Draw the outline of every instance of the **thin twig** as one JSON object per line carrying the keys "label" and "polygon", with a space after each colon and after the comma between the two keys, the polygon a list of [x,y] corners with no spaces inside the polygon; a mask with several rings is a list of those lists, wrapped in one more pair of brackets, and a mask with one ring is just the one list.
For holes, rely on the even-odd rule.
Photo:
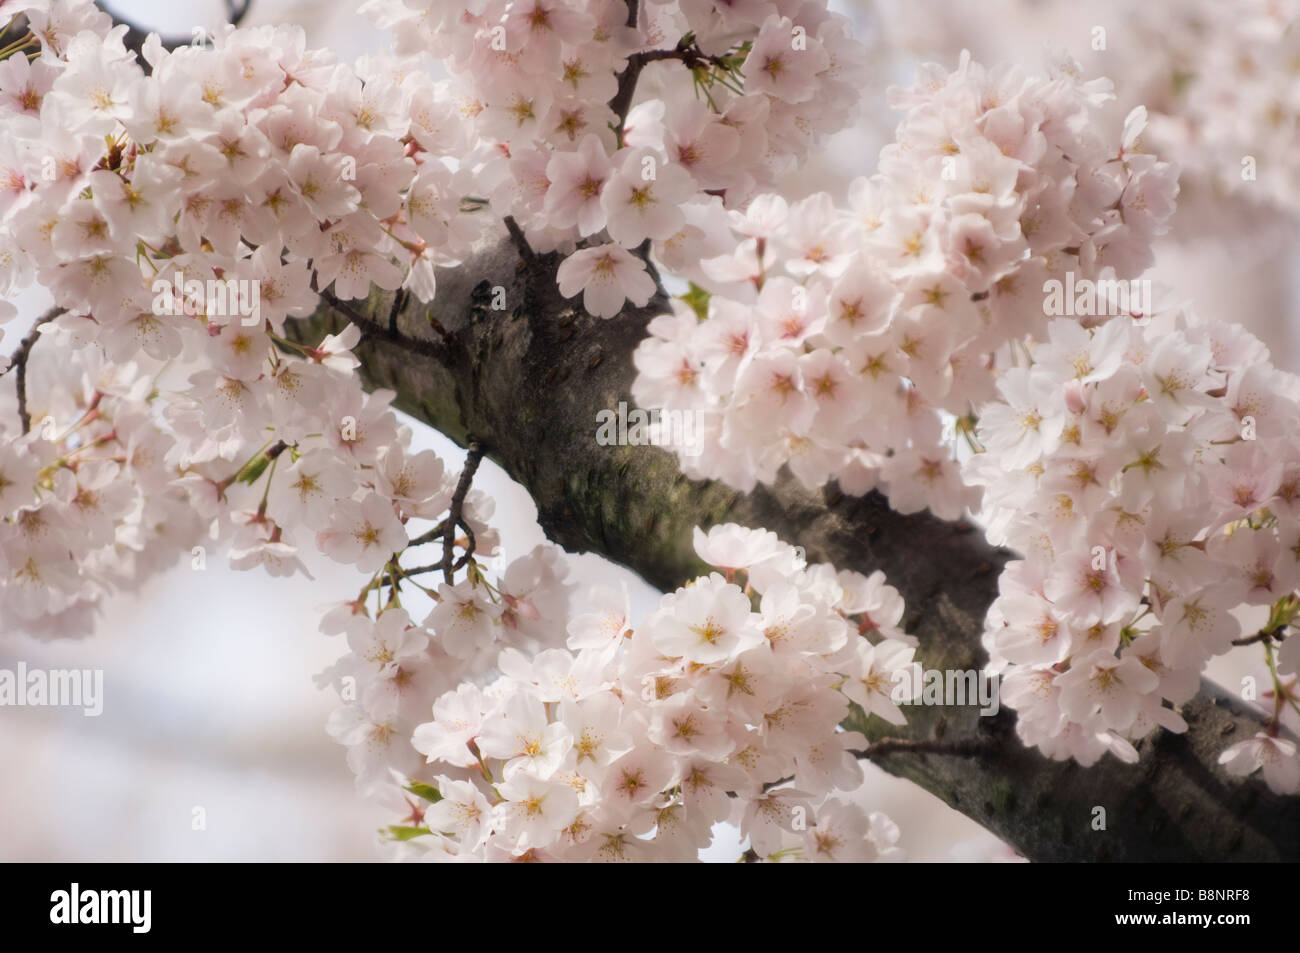
{"label": "thin twig", "polygon": [[444,343],[451,345],[452,336],[436,317],[431,313],[426,315],[427,324],[437,333]]}
{"label": "thin twig", "polygon": [[465,519],[461,518],[459,521],[460,528],[464,530],[466,534],[467,543],[464,554],[458,562],[455,568],[462,568],[473,556],[476,550],[476,537],[471,527]]}
{"label": "thin twig", "polygon": [[1280,629],[1275,629],[1271,630],[1266,628],[1259,631],[1253,635],[1232,640],[1230,644],[1234,646],[1246,646],[1260,642],[1267,641],[1279,638]]}
{"label": "thin twig", "polygon": [[406,548],[413,548],[422,545],[441,540],[445,533],[447,522],[448,521],[444,520],[439,522],[436,526],[422,534],[408,543]]}
{"label": "thin twig", "polygon": [[398,316],[402,309],[404,308],[408,298],[407,289],[399,287],[394,295],[388,318],[388,328],[391,333],[396,335],[400,335],[397,322]]}
{"label": "thin twig", "polygon": [[618,118],[617,131],[621,142],[625,120],[633,99],[641,71],[651,62],[677,60],[693,70],[710,66],[725,69],[726,65],[722,57],[705,55],[696,44],[680,45],[670,50],[649,50],[640,52],[628,57],[627,66],[619,78],[617,91],[608,104]]}
{"label": "thin twig", "polygon": [[[453,573],[465,567],[472,560],[476,546],[476,542],[473,532],[465,521],[461,519],[459,526],[467,532],[467,543],[464,553],[453,563]],[[402,568],[402,574],[409,577],[443,570],[441,559],[438,563],[430,564],[412,568]]]}
{"label": "thin twig", "polygon": [[446,522],[441,567],[446,584],[452,584],[454,571],[453,552],[456,526],[463,524],[462,509],[473,479],[483,455],[483,450],[477,441],[470,440],[466,460],[454,492]]}
{"label": "thin twig", "polygon": [[512,216],[505,216],[504,223],[508,232],[519,253],[522,260],[531,268],[536,262],[537,258],[524,233],[518,224]]}
{"label": "thin twig", "polygon": [[897,753],[928,753],[967,757],[990,753],[993,749],[992,745],[985,741],[943,741],[932,739],[918,739],[886,738],[872,744],[866,749],[852,752],[859,758],[874,758]]}
{"label": "thin twig", "polygon": [[36,341],[41,335],[40,328],[47,322],[52,320],[64,312],[63,308],[56,306],[46,311],[33,325],[10,358],[10,364],[0,375],[7,374],[9,370],[16,370],[16,384],[18,411],[23,435],[30,433],[31,423],[27,403],[26,378],[27,367],[31,351]]}
{"label": "thin twig", "polygon": [[441,562],[410,568],[402,567],[401,572],[403,577],[411,577],[441,570]]}
{"label": "thin twig", "polygon": [[5,47],[14,43],[28,33],[30,28],[26,15],[21,15],[14,18],[12,22],[5,27],[0,28],[0,47]]}
{"label": "thin twig", "polygon": [[239,26],[252,6],[252,0],[226,0],[227,16],[228,22],[232,25]]}
{"label": "thin twig", "polygon": [[330,306],[356,324],[364,338],[373,337],[382,339],[414,352],[431,358],[446,366],[450,364],[450,355],[446,346],[442,343],[406,335],[366,316],[351,305],[337,298],[331,291],[317,292]]}
{"label": "thin twig", "polygon": [[16,383],[18,414],[21,425],[21,431],[23,435],[29,434],[31,427],[31,421],[27,404],[26,377],[28,366],[28,360],[33,346],[40,335],[37,327],[33,327],[22,340],[17,350],[11,359],[11,366],[16,367]]}

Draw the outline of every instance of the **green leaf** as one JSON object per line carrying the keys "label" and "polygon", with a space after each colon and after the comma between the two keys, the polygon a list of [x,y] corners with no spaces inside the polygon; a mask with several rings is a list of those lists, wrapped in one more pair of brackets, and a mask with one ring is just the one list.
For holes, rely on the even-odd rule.
{"label": "green leaf", "polygon": [[442,796],[438,790],[432,786],[422,782],[412,780],[404,789],[432,803],[436,803],[442,799]]}
{"label": "green leaf", "polygon": [[387,828],[388,833],[396,840],[401,841],[407,841],[423,835],[431,834],[432,832],[429,828],[399,825],[392,825]]}
{"label": "green leaf", "polygon": [[252,485],[265,471],[271,462],[271,458],[264,451],[251,459],[239,472],[236,477],[236,481]]}
{"label": "green leaf", "polygon": [[686,302],[696,314],[698,319],[702,321],[707,318],[709,301],[711,297],[710,293],[691,282],[688,291],[678,296],[680,300]]}

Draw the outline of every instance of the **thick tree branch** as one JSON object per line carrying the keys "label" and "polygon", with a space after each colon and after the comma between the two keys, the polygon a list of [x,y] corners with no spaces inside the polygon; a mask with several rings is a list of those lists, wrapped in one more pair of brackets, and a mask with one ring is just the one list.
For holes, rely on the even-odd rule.
{"label": "thick tree branch", "polygon": [[[663,295],[610,321],[593,318],[555,290],[555,254],[524,264],[511,240],[503,237],[439,277],[438,298],[430,308],[411,301],[396,314],[401,338],[437,343],[456,355],[454,360],[434,361],[392,337],[371,335],[357,349],[367,385],[395,389],[397,406],[466,446],[470,433],[535,498],[542,527],[553,540],[571,551],[593,551],[631,568],[662,590],[676,587],[703,569],[692,550],[691,527],[729,521],[768,528],[806,549],[809,559],[866,572],[881,568],[908,601],[905,627],[920,638],[919,657],[927,668],[967,670],[982,666],[981,627],[1007,553],[990,548],[972,527],[893,512],[879,495],[849,498],[833,487],[812,493],[788,478],[745,495],[720,484],[692,482],[680,474],[675,456],[653,446],[602,446],[596,442],[597,413],[627,401],[634,372],[630,357],[650,318],[667,307]],[[1259,779],[1231,779],[1216,763],[1221,749],[1262,729],[1263,716],[1209,683],[1181,710],[1190,727],[1186,735],[1158,734],[1138,744],[1140,763],[1128,766],[1109,756],[1090,768],[1048,760],[1016,739],[1012,711],[981,718],[977,706],[910,706],[905,729],[854,714],[846,724],[874,742],[890,739],[871,759],[888,771],[916,782],[1035,860],[1294,860],[1300,857],[1300,798],[1273,796]],[[288,333],[311,346],[345,323],[339,313],[324,307],[315,316],[288,324]],[[393,295],[378,292],[355,307],[364,320],[389,314]],[[505,289],[507,310],[493,310],[497,285]],[[1097,806],[1105,809],[1105,830],[1093,830]]]}

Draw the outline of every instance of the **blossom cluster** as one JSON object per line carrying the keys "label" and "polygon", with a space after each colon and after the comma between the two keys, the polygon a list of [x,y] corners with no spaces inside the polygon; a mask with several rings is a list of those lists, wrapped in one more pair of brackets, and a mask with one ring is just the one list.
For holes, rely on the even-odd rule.
{"label": "blossom cluster", "polygon": [[[1143,96],[1152,104],[1151,141],[1162,154],[1178,155],[1188,180],[1213,195],[1228,194],[1256,207],[1273,207],[1300,216],[1300,160],[1295,145],[1300,127],[1300,4],[1293,0],[1251,0],[1227,5],[1206,0],[1182,0],[1156,17],[1149,8],[1124,9],[1135,21],[1128,34],[1134,50],[1161,50],[1159,57],[1131,57],[1139,66],[1130,95]],[[1208,215],[1203,225],[1213,227]]]}
{"label": "blossom cluster", "polygon": [[[27,10],[40,56],[10,55],[0,70],[0,111],[9,133],[0,149],[2,279],[10,292],[35,279],[52,292],[82,339],[97,341],[114,357],[142,350],[160,360],[177,357],[187,339],[210,336],[213,362],[234,369],[218,357],[238,335],[281,330],[285,318],[314,310],[317,289],[345,299],[366,296],[373,285],[390,291],[404,284],[427,299],[432,296],[434,263],[455,261],[477,234],[474,214],[463,210],[444,159],[459,145],[453,139],[428,135],[411,121],[411,103],[424,97],[425,73],[401,72],[393,61],[365,60],[355,72],[326,51],[307,50],[301,27],[225,28],[207,45],[188,45],[167,53],[153,34],[143,47],[149,73],[122,44],[123,32],[91,4],[56,0]],[[261,288],[258,314],[206,313],[206,299],[160,307],[155,285],[177,281],[257,280]],[[245,348],[247,363],[262,352]]]}
{"label": "blossom cluster", "polygon": [[[408,453],[409,434],[388,406],[393,392],[363,393],[352,351],[361,334],[356,326],[307,345],[281,337],[286,319],[315,309],[318,288],[355,298],[404,280],[383,245],[407,253],[385,224],[421,181],[407,149],[401,103],[416,94],[386,74],[367,83],[324,53],[307,52],[300,28],[227,31],[208,47],[186,47],[168,55],[154,37],[145,44],[149,75],[123,50],[121,30],[90,5],[56,0],[25,10],[42,52],[5,59],[0,76],[6,125],[3,258],[8,291],[33,277],[51,290],[64,312],[44,325],[28,359],[29,434],[14,413],[4,415],[2,605],[31,631],[67,634],[90,629],[93,605],[110,589],[138,587],[146,563],[173,563],[178,545],[204,570],[208,549],[224,544],[233,569],[264,568],[274,575],[305,571],[298,554],[305,544],[372,575],[409,546],[408,521],[432,521],[449,507],[452,485],[435,453]],[[484,555],[492,553],[495,537],[483,522],[491,501],[471,492],[462,511]],[[231,289],[217,310],[208,294],[170,293],[195,281]],[[433,261],[421,259],[410,272],[426,269],[431,290]],[[256,286],[256,308],[241,291]]]}
{"label": "blossom cluster", "polygon": [[1293,0],[1167,0],[1157,6],[1122,0],[1102,0],[1082,6],[1069,0],[1048,0],[1028,6],[1018,0],[991,0],[976,7],[960,2],[909,3],[890,0],[873,9],[892,43],[927,58],[950,58],[969,47],[987,61],[1033,59],[1040,55],[1043,36],[1079,59],[1087,70],[1100,70],[1113,80],[1120,103],[1146,106],[1151,117],[1147,145],[1158,154],[1179,158],[1185,195],[1175,239],[1231,232],[1234,245],[1251,239],[1243,225],[1257,229],[1267,221],[1257,210],[1278,210],[1293,218],[1300,210],[1300,161],[1295,148],[1300,90],[1300,4]]}
{"label": "blossom cluster", "polygon": [[[145,574],[190,549],[193,569],[205,569],[206,548],[223,544],[236,569],[260,567],[275,575],[304,571],[301,546],[314,545],[369,578],[322,626],[347,635],[352,653],[327,674],[349,703],[329,723],[364,784],[386,784],[399,768],[408,779],[428,770],[411,744],[438,691],[481,692],[496,699],[504,682],[477,683],[496,670],[522,676],[559,663],[543,646],[560,644],[571,620],[556,551],[547,547],[515,562],[490,584],[473,557],[496,552],[496,535],[487,523],[492,501],[473,491],[453,503],[453,482],[434,453],[411,453],[387,390],[365,395],[352,353],[362,331],[356,326],[307,344],[287,337],[286,321],[317,308],[319,293],[354,299],[402,286],[427,299],[434,291],[434,265],[451,264],[477,239],[487,201],[468,195],[492,180],[492,161],[521,149],[521,136],[484,147],[485,162],[460,161],[482,143],[461,102],[424,74],[394,60],[364,61],[354,70],[307,48],[301,29],[224,30],[210,44],[167,51],[151,36],[143,46],[147,72],[124,47],[122,29],[88,3],[75,0],[20,3],[33,35],[0,67],[0,106],[11,134],[0,144],[0,277],[8,294],[34,281],[48,288],[60,309],[25,359],[32,398],[23,414],[5,415],[4,613],[18,613],[23,628],[60,634],[88,628],[95,601],[111,589],[138,587]],[[672,819],[689,816],[691,832],[672,847],[673,857],[707,842],[726,805],[747,804],[754,849],[783,860],[808,850],[823,858],[896,857],[897,830],[825,795],[862,779],[850,746],[864,742],[836,729],[852,698],[897,723],[892,672],[911,663],[911,642],[895,627],[903,609],[881,578],[793,567],[793,551],[765,533],[712,543],[747,588],[715,576],[666,599],[695,607],[699,648],[663,655],[649,630],[552,651],[589,669],[593,680],[567,701],[593,718],[627,700],[629,714],[612,714],[631,742],[610,747],[630,770],[633,757],[660,780],[633,805],[620,805],[607,777],[585,764],[560,785],[617,841],[658,829],[658,849],[667,846]],[[704,194],[702,166],[690,174],[695,203],[740,202],[755,181],[767,181],[809,129],[787,112],[790,143],[764,138],[778,125],[767,112],[817,95],[824,107],[851,100],[825,47],[848,41],[840,23],[799,4],[812,35],[781,19],[736,47],[770,66],[749,93],[713,90],[697,147],[674,138],[678,166],[741,133],[735,115],[755,117],[743,155],[764,157],[733,183],[721,163]],[[413,568],[404,557],[419,546],[446,542],[465,554],[447,566]],[[648,107],[618,133],[631,169],[631,149],[652,150]],[[399,593],[419,590],[435,603],[421,627],[412,626]],[[560,779],[501,759],[497,769],[519,783],[555,785]],[[537,850],[537,831],[520,840],[503,830],[491,845],[508,856]],[[689,766],[705,808],[686,804],[677,772]],[[692,742],[689,731],[668,738],[665,724],[693,724],[708,732]],[[790,91],[795,64],[818,64],[803,75],[804,92]],[[442,568],[444,583],[428,590],[418,578]],[[797,41],[786,73],[780,43]],[[708,775],[716,777],[718,798],[702,794]],[[467,857],[488,845],[467,843],[453,849]],[[654,693],[643,697],[639,681],[653,675]],[[573,787],[576,775],[590,775],[585,793]],[[710,611],[729,612],[724,632]],[[719,100],[736,113],[716,119]],[[442,769],[460,772],[458,752]],[[774,786],[793,774],[800,788]]]}
{"label": "blossom cluster", "polygon": [[[846,18],[829,13],[824,0],[716,4],[691,0],[634,4],[634,18],[624,0],[419,0],[370,0],[363,7],[380,27],[392,28],[398,54],[434,53],[452,74],[415,121],[468,138],[461,166],[474,166],[477,185],[497,214],[514,218],[535,251],[564,253],[558,286],[568,298],[581,294],[588,311],[606,318],[618,314],[627,300],[645,306],[656,288],[638,251],[645,242],[663,260],[691,260],[730,208],[741,208],[759,189],[774,187],[821,138],[846,126],[856,105],[866,50],[850,36]],[[633,103],[635,88],[653,87],[654,95]]]}
{"label": "blossom cluster", "polygon": [[[1028,365],[1007,369],[998,382],[999,398],[981,408],[976,432],[982,449],[964,463],[969,482],[983,488],[983,521],[991,541],[1022,554],[1004,570],[984,641],[993,671],[1002,673],[1002,700],[1018,710],[1017,734],[1046,755],[1091,764],[1107,750],[1130,762],[1138,758],[1132,744],[1157,726],[1180,732],[1188,727],[1175,709],[1196,694],[1205,662],[1228,651],[1241,634],[1240,607],[1268,607],[1264,631],[1280,639],[1300,608],[1300,379],[1272,368],[1265,346],[1237,325],[1206,322],[1178,308],[1145,319],[1118,317],[1091,329],[1065,318],[1050,323],[1044,340],[1027,348]],[[1276,733],[1282,711],[1295,708],[1294,683],[1300,639],[1292,635],[1275,658],[1269,644],[1273,714],[1271,729],[1225,753],[1230,769],[1242,774],[1262,766],[1269,786],[1289,794],[1300,790],[1300,766],[1293,743]]]}
{"label": "blossom cluster", "polygon": [[[805,566],[799,553],[772,533],[728,524],[694,535],[697,554],[718,570],[664,596],[657,610],[634,625],[625,591],[597,587],[575,600],[548,547],[513,562],[495,586],[479,572],[457,585],[440,587],[434,610],[417,626],[401,607],[387,606],[373,619],[344,606],[326,619],[345,624],[351,652],[325,678],[354,677],[355,699],[330,721],[365,789],[410,813],[390,830],[406,851],[426,860],[692,860],[710,843],[714,824],[735,821],[758,857],[770,860],[855,861],[900,859],[893,823],[834,795],[853,791],[864,778],[854,752],[867,746],[862,735],[837,729],[852,702],[896,725],[905,721],[896,701],[908,699],[914,640],[899,629],[904,603],[879,572],[867,577],[821,564]],[[423,706],[423,722],[412,726],[412,716]]]}
{"label": "blossom cluster", "polygon": [[[1141,150],[1145,111],[1114,115],[1106,81],[1082,82],[1071,65],[1043,79],[962,61],[890,96],[904,117],[874,176],[855,182],[846,210],[822,193],[792,205],[769,191],[852,112],[864,52],[822,0],[672,1],[628,5],[620,0],[369,0],[370,15],[395,31],[396,54],[344,65],[293,27],[232,28],[170,53],[151,36],[138,62],[109,18],[87,0],[7,0],[0,13],[25,16],[32,32],[0,55],[0,294],[40,283],[61,311],[42,326],[0,420],[0,627],[63,635],[89,631],[98,601],[189,554],[197,571],[218,544],[233,568],[302,573],[305,546],[359,570],[359,592],[324,616],[323,631],[346,636],[350,652],[322,676],[345,701],[328,723],[365,791],[411,813],[390,831],[409,854],[435,860],[692,859],[731,820],[764,860],[896,859],[897,829],[838,797],[859,784],[861,736],[839,730],[850,703],[899,725],[898,688],[915,665],[899,596],[882,578],[813,565],[771,533],[726,525],[695,536],[698,555],[717,570],[670,594],[635,626],[623,592],[577,592],[558,549],[542,545],[490,580],[480,561],[499,552],[490,499],[455,480],[434,452],[414,452],[387,390],[364,391],[353,352],[364,332],[401,334],[367,319],[310,342],[287,323],[328,303],[435,296],[437,267],[457,265],[500,219],[537,252],[559,251],[558,288],[605,318],[654,296],[649,260],[694,283],[636,351],[638,403],[702,417],[706,452],[683,458],[683,470],[748,489],[787,465],[810,487],[836,480],[850,494],[882,486],[897,509],[957,517],[980,504],[991,536],[1026,555],[1004,573],[986,641],[1027,744],[1090,764],[1107,749],[1126,759],[1153,725],[1176,730],[1201,668],[1239,635],[1238,607],[1264,606],[1274,715],[1269,730],[1224,752],[1227,767],[1292,792],[1300,781],[1294,747],[1275,731],[1295,707],[1296,637],[1277,643],[1300,613],[1300,459],[1295,452],[1300,389],[1245,332],[1175,313],[1047,322],[1044,282],[1139,277],[1174,205],[1175,169]],[[435,82],[419,59],[428,52],[446,61],[451,79]],[[949,443],[959,432],[978,452],[962,467]],[[413,566],[419,548],[441,546],[441,562]]]}
{"label": "blossom cluster", "polygon": [[[97,350],[87,349],[69,353],[61,362],[39,361],[29,371],[28,384],[35,396],[26,409],[37,425],[26,436],[0,424],[0,512],[9,517],[0,521],[0,631],[25,630],[40,637],[75,636],[91,633],[99,600],[111,592],[134,588],[201,542],[203,526],[166,463],[171,441],[156,420],[154,378],[136,363],[109,364]],[[15,418],[11,404],[5,408],[5,420]]]}
{"label": "blossom cluster", "polygon": [[678,265],[698,290],[654,322],[638,351],[634,394],[642,406],[697,410],[703,417],[706,453],[681,460],[688,475],[720,478],[743,489],[772,480],[785,464],[809,487],[836,479],[847,492],[861,494],[879,484],[902,513],[928,507],[940,517],[957,518],[976,500],[962,481],[944,434],[943,414],[964,418],[993,392],[993,368],[1008,361],[1010,343],[1044,325],[1044,284],[1050,280],[1136,277],[1151,261],[1150,245],[1172,211],[1176,185],[1174,167],[1138,150],[1145,113],[1135,109],[1119,128],[1107,131],[1107,82],[1081,82],[1072,68],[1046,78],[1030,78],[1016,69],[985,70],[964,56],[955,72],[927,66],[913,88],[891,91],[891,101],[905,113],[894,143],[883,150],[877,175],[854,182],[848,209],[837,209],[825,193],[791,205],[779,196],[762,195],[715,230],[717,255]]}
{"label": "blossom cluster", "polygon": [[[358,327],[304,345],[284,338],[286,318],[312,313],[324,289],[341,298],[365,297],[373,286],[432,294],[434,262],[452,261],[478,230],[473,213],[452,198],[412,224],[405,214],[434,178],[442,191],[452,175],[431,139],[417,162],[408,106],[422,96],[420,75],[400,76],[374,62],[355,73],[328,53],[307,50],[301,28],[228,29],[207,44],[165,51],[154,35],[143,46],[149,74],[123,46],[123,29],[89,3],[51,0],[17,5],[32,29],[28,46],[0,62],[0,108],[7,134],[0,142],[0,285],[8,294],[35,280],[50,290],[62,313],[43,324],[28,359],[27,416],[5,414],[0,543],[4,613],[18,612],[29,630],[69,633],[88,629],[93,605],[109,588],[138,586],[146,543],[199,546],[193,568],[204,569],[207,548],[225,542],[237,570],[263,566],[275,575],[303,570],[298,547],[314,543],[331,557],[373,573],[407,545],[406,521],[433,519],[451,502],[451,487],[435,454],[408,454],[408,433],[388,407],[391,391],[366,395],[354,370]],[[467,501],[464,518],[474,527],[490,508],[479,493]],[[165,547],[152,559],[173,562]]]}
{"label": "blossom cluster", "polygon": [[[113,494],[135,501],[155,492],[187,498],[210,539],[234,540],[233,564],[296,572],[298,547],[312,538],[331,555],[373,572],[404,545],[403,520],[433,516],[446,503],[440,462],[403,456],[404,439],[382,393],[365,397],[353,374],[356,333],[302,345],[285,339],[285,320],[314,312],[324,291],[345,300],[403,288],[428,301],[435,293],[435,266],[456,264],[496,217],[514,212],[541,248],[548,228],[578,240],[610,225],[598,201],[579,215],[555,189],[549,206],[513,192],[529,155],[540,168],[595,156],[626,169],[632,214],[653,212],[656,238],[682,234],[685,220],[662,191],[685,184],[681,202],[738,203],[807,148],[818,125],[797,120],[798,105],[816,97],[822,125],[847,114],[856,46],[818,2],[753,7],[722,23],[697,5],[662,5],[645,12],[640,28],[623,27],[624,3],[485,3],[457,12],[440,36],[465,41],[460,83],[435,82],[414,58],[364,57],[353,70],[327,51],[309,50],[300,27],[225,28],[207,41],[168,51],[151,35],[139,60],[123,46],[124,29],[87,0],[10,0],[5,18],[25,17],[31,31],[0,62],[0,292],[10,295],[35,282],[50,290],[62,313],[42,326],[30,363],[45,367],[35,431],[16,433],[5,465],[23,489],[6,511],[6,527],[56,516],[48,466],[71,458],[58,480],[111,481],[98,462],[116,463]],[[45,594],[22,602],[26,625],[84,632],[90,607],[105,590],[90,554],[97,533],[32,550],[30,540],[5,544],[5,590],[29,584]],[[157,472],[146,478],[108,438],[115,402],[98,405],[78,434],[64,434],[95,395],[82,387],[83,365],[95,377],[100,365],[157,385],[145,386]],[[695,103],[699,129],[652,123],[658,99],[639,104],[642,120],[610,129],[608,105],[630,54],[652,48],[695,59],[648,66],[683,81],[672,103]],[[509,88],[538,95],[533,115],[593,134],[566,138],[558,127],[494,122]],[[138,520],[152,513],[136,504],[115,516],[116,545],[139,552]],[[429,494],[412,511],[385,479],[409,480]],[[643,240],[631,218],[613,229],[630,248]],[[60,365],[48,358],[51,348],[95,355]],[[707,72],[709,94],[696,103],[690,78]],[[80,605],[77,626],[42,618]],[[745,92],[738,85],[750,57],[759,75]],[[632,181],[657,160],[659,177],[646,186]],[[44,408],[65,405],[78,411],[67,419]],[[286,479],[306,488],[296,497],[283,492]],[[100,485],[88,484],[62,493],[86,496]],[[636,258],[641,290],[653,284]],[[574,126],[571,110],[591,114]]]}

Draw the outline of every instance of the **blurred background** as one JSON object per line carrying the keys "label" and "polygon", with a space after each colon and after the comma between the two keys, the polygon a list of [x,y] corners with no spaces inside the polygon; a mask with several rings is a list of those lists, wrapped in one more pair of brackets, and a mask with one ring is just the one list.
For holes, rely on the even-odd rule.
{"label": "blurred background", "polygon": [[[337,705],[333,691],[317,690],[311,677],[343,654],[344,644],[317,631],[318,606],[359,587],[355,571],[303,553],[315,581],[233,572],[215,555],[202,573],[191,570],[187,560],[134,595],[110,601],[90,639],[41,642],[17,632],[0,637],[0,667],[104,669],[104,712],[96,719],[71,709],[0,707],[0,860],[357,861],[379,858],[376,830],[393,819],[357,796],[341,749],[324,732],[325,717]],[[1041,70],[1047,50],[1088,49],[1090,14],[1068,14],[1068,4],[1002,0],[988,6],[926,0],[833,0],[832,7],[855,19],[858,35],[872,47],[872,80],[858,125],[834,138],[786,193],[794,197],[823,189],[841,197],[849,180],[874,171],[874,155],[892,136],[894,120],[885,106],[884,87],[912,79],[917,63],[934,58],[950,68],[963,45],[989,61],[1005,58]],[[1271,346],[1276,364],[1295,371],[1298,307],[1295,233],[1289,215],[1210,198],[1210,227],[1197,227],[1195,240],[1163,243],[1156,277],[1181,291],[1203,314],[1244,322]],[[1015,860],[1010,848],[932,796],[867,764],[868,782],[855,798],[895,819],[910,860]],[[354,14],[353,2],[255,0],[244,25],[293,21],[307,28],[309,45],[330,47],[345,59],[385,49],[384,36]],[[474,484],[497,501],[496,518],[507,560],[526,552],[543,539],[529,495],[487,461]],[[187,37],[194,25],[216,26],[225,18],[222,0],[117,0],[107,6],[147,28]],[[593,556],[569,557],[580,583],[621,574],[634,597],[634,617],[648,611],[658,596],[638,578]],[[463,451],[426,427],[412,420],[416,449],[434,448],[452,469],[459,469]],[[21,316],[5,328],[9,348],[49,303],[35,290],[16,301]],[[1255,656],[1242,651],[1218,662],[1211,675],[1229,685],[1258,667]],[[736,831],[721,828],[705,859],[731,861],[741,854]],[[196,807],[203,810],[205,829],[192,829]],[[1231,242],[1216,223],[1233,223]]]}

